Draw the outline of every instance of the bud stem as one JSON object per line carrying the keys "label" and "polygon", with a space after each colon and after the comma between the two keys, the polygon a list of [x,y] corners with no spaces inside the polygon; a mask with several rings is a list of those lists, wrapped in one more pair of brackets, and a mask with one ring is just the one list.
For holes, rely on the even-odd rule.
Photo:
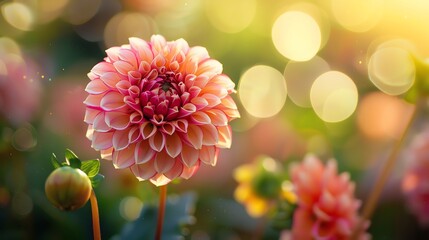
{"label": "bud stem", "polygon": [[99,214],[97,200],[94,190],[92,188],[90,199],[92,215],[93,227],[93,234],[94,240],[101,240],[100,225],[99,218]]}
{"label": "bud stem", "polygon": [[155,240],[161,240],[162,229],[164,220],[164,216],[165,208],[167,193],[167,185],[162,185],[164,186],[160,186],[160,191],[159,206],[158,215],[156,232],[155,236]]}

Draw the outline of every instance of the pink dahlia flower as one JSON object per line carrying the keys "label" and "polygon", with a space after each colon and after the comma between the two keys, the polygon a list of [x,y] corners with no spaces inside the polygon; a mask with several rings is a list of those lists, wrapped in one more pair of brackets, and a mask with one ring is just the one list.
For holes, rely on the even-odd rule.
{"label": "pink dahlia flower", "polygon": [[161,36],[155,35],[147,42],[138,38],[129,38],[129,44],[106,50],[107,56],[103,61],[94,66],[88,75],[91,80],[85,88],[89,95],[84,102],[87,106],[85,120],[88,125],[87,137],[92,141],[92,147],[101,152],[102,158],[112,159],[115,168],[129,168],[139,180],[149,180],[157,186],[166,184],[177,177],[188,179],[195,173],[201,162],[212,165],[216,164],[219,148],[229,148],[231,144],[231,127],[227,124],[233,119],[239,117],[239,112],[230,94],[234,92],[234,84],[228,76],[222,74],[222,65],[217,61],[210,58],[206,49],[202,47],[189,47],[184,39],[168,42]]}
{"label": "pink dahlia flower", "polygon": [[30,121],[38,108],[41,90],[40,87],[39,79],[34,77],[35,68],[30,60],[24,60],[22,56],[13,54],[4,54],[0,53],[0,114],[12,124],[17,125],[24,123],[22,122]]}
{"label": "pink dahlia flower", "polygon": [[412,213],[417,216],[419,221],[422,226],[429,226],[429,129],[428,129],[416,137],[411,144],[407,157],[409,157],[408,165],[402,182],[402,189],[406,196],[407,205]]}
{"label": "pink dahlia flower", "polygon": [[[301,240],[312,239],[337,240],[346,239],[350,239],[353,232],[360,220],[357,211],[361,202],[354,197],[354,184],[349,180],[349,176],[346,172],[338,175],[336,161],[330,160],[325,167],[318,158],[312,156],[307,156],[301,164],[292,165],[290,173],[292,182],[294,185],[298,199],[298,207],[294,213],[292,231],[292,238]],[[362,230],[358,239],[367,239],[370,237]]]}

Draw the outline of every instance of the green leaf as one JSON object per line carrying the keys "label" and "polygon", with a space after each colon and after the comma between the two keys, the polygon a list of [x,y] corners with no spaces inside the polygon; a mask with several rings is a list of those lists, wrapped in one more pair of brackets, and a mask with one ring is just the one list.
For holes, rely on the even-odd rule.
{"label": "green leaf", "polygon": [[[184,239],[183,235],[184,225],[188,225],[194,223],[195,219],[193,215],[193,212],[195,208],[196,196],[193,192],[183,194],[182,196],[177,196],[169,197],[166,204],[164,222],[162,234],[162,240],[177,240]],[[122,229],[121,233],[115,239],[140,240],[153,240],[155,235],[158,207],[148,204],[143,207],[139,218],[132,222],[126,224]]]}
{"label": "green leaf", "polygon": [[66,149],[65,153],[65,157],[67,162],[71,167],[80,169],[81,167],[81,163],[80,159],[76,156],[77,155],[70,150],[71,149]]}
{"label": "green leaf", "polygon": [[82,161],[81,166],[81,170],[87,174],[90,178],[95,176],[98,174],[100,167],[100,161],[97,159],[93,160]]}
{"label": "green leaf", "polygon": [[55,169],[58,168],[60,168],[62,165],[58,160],[55,154],[53,153],[52,152],[51,161],[51,162]]}
{"label": "green leaf", "polygon": [[98,174],[92,177],[90,177],[90,178],[93,188],[97,187],[99,184],[104,178],[104,176],[100,174]]}

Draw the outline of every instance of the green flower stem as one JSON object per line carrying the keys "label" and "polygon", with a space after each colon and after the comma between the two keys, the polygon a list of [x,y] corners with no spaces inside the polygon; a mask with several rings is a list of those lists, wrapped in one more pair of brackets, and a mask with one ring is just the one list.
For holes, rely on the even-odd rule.
{"label": "green flower stem", "polygon": [[159,207],[158,213],[157,226],[155,236],[155,240],[161,240],[162,230],[164,219],[164,215],[166,202],[167,194],[167,185],[162,185],[164,186],[160,186],[160,190]]}
{"label": "green flower stem", "polygon": [[93,232],[94,240],[101,240],[100,226],[99,217],[99,212],[98,208],[97,199],[94,191],[92,188],[90,199],[92,215],[93,227]]}
{"label": "green flower stem", "polygon": [[400,138],[395,144],[384,166],[381,171],[375,184],[365,204],[363,209],[362,218],[355,231],[352,239],[356,239],[360,230],[362,229],[366,221],[371,218],[385,184],[393,169],[398,158],[401,148],[410,129],[418,114],[418,112],[424,102],[423,99],[419,99],[416,103],[411,117],[408,122],[406,127],[403,132]]}

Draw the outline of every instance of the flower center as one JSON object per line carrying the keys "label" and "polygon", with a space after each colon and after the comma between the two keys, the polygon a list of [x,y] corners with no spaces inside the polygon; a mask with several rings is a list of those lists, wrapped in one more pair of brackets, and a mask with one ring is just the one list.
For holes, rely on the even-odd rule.
{"label": "flower center", "polygon": [[281,188],[281,183],[280,179],[276,176],[272,174],[268,173],[261,173],[255,177],[252,182],[252,184],[253,188],[257,195],[261,197],[269,199],[274,198],[276,198],[280,192]]}
{"label": "flower center", "polygon": [[162,84],[162,86],[161,87],[164,92],[167,92],[172,86],[170,82],[166,81]]}

